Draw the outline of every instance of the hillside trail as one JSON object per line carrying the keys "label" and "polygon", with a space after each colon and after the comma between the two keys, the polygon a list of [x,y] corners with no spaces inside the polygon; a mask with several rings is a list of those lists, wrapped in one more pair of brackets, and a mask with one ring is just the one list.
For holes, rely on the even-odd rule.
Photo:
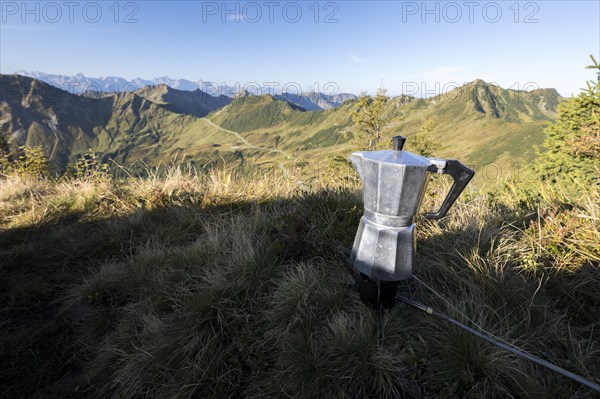
{"label": "hillside trail", "polygon": [[[288,159],[295,161],[297,161],[297,159],[285,151],[278,149],[271,148],[258,146],[251,143],[246,139],[238,132],[226,129],[216,124],[205,116],[204,120],[211,125],[216,128],[222,131],[233,135],[244,144],[240,146],[230,145],[230,149],[253,149],[262,151],[278,153],[284,155]],[[279,166],[287,177],[288,173],[284,166],[283,161],[279,161]]]}

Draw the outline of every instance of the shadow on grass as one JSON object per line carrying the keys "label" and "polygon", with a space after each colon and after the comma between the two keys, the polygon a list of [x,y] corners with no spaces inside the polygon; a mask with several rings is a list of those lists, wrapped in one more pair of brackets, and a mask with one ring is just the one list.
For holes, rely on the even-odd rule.
{"label": "shadow on grass", "polygon": [[[236,216],[251,218],[257,212],[272,212],[275,217],[271,224],[263,227],[277,251],[278,262],[299,262],[316,257],[332,259],[337,256],[335,248],[341,240],[346,246],[352,239],[352,231],[360,216],[352,202],[353,194],[323,191],[310,196],[261,202],[241,201],[208,206],[164,207],[150,210],[140,209],[124,217],[87,221],[85,213],[69,213],[45,224],[0,231],[0,271],[2,275],[0,299],[2,306],[2,375],[3,385],[9,397],[24,397],[38,394],[62,396],[70,392],[77,397],[76,388],[80,382],[77,377],[82,371],[83,363],[77,358],[81,343],[75,342],[77,326],[73,325],[71,316],[65,314],[65,300],[70,291],[98,272],[100,267],[108,263],[127,263],[140,252],[156,246],[168,248],[184,247],[202,239],[208,226]],[[340,197],[347,204],[343,211],[338,208]],[[110,329],[111,321],[100,330]],[[108,319],[117,317],[113,313]]]}

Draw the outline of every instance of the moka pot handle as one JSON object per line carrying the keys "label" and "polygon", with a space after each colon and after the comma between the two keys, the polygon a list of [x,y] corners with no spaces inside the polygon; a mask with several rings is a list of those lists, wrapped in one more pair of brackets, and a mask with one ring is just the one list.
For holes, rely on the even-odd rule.
{"label": "moka pot handle", "polygon": [[446,160],[446,166],[440,170],[433,164],[432,168],[440,173],[451,175],[454,181],[450,190],[443,202],[440,208],[437,212],[428,212],[425,218],[437,220],[443,218],[447,213],[464,189],[475,174],[475,171],[467,167],[457,160]]}

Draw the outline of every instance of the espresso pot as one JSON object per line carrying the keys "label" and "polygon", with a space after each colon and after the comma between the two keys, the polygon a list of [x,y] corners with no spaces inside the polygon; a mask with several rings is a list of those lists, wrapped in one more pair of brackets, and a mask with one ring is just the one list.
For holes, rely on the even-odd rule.
{"label": "espresso pot", "polygon": [[428,158],[403,150],[406,139],[397,135],[393,140],[393,149],[378,151],[359,151],[350,155],[351,162],[362,180],[363,190],[364,213],[361,219],[352,249],[351,263],[364,281],[359,281],[359,289],[361,284],[377,288],[377,298],[381,296],[381,284],[395,287],[397,282],[411,278],[416,260],[416,246],[414,218],[420,208],[431,173],[449,174],[453,179],[453,183],[439,210],[425,214],[428,219],[440,219],[444,217],[472,178],[475,172],[458,161],[435,158]]}

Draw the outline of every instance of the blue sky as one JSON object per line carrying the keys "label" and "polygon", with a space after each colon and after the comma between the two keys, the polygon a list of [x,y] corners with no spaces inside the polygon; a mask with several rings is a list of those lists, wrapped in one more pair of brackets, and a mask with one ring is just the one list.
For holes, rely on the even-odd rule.
{"label": "blue sky", "polygon": [[165,75],[175,78],[197,79],[240,84],[275,82],[278,86],[295,85],[305,91],[317,88],[325,92],[372,92],[383,83],[391,94],[435,94],[476,78],[518,89],[553,87],[566,96],[576,93],[586,80],[595,78],[592,71],[583,68],[589,64],[589,54],[600,55],[600,1],[459,1],[455,2],[371,1],[243,1],[235,2],[209,1],[83,1],[27,2],[2,0],[0,7],[0,72],[7,73],[23,70],[72,75],[80,72],[88,76],[114,76],[151,78]]}

